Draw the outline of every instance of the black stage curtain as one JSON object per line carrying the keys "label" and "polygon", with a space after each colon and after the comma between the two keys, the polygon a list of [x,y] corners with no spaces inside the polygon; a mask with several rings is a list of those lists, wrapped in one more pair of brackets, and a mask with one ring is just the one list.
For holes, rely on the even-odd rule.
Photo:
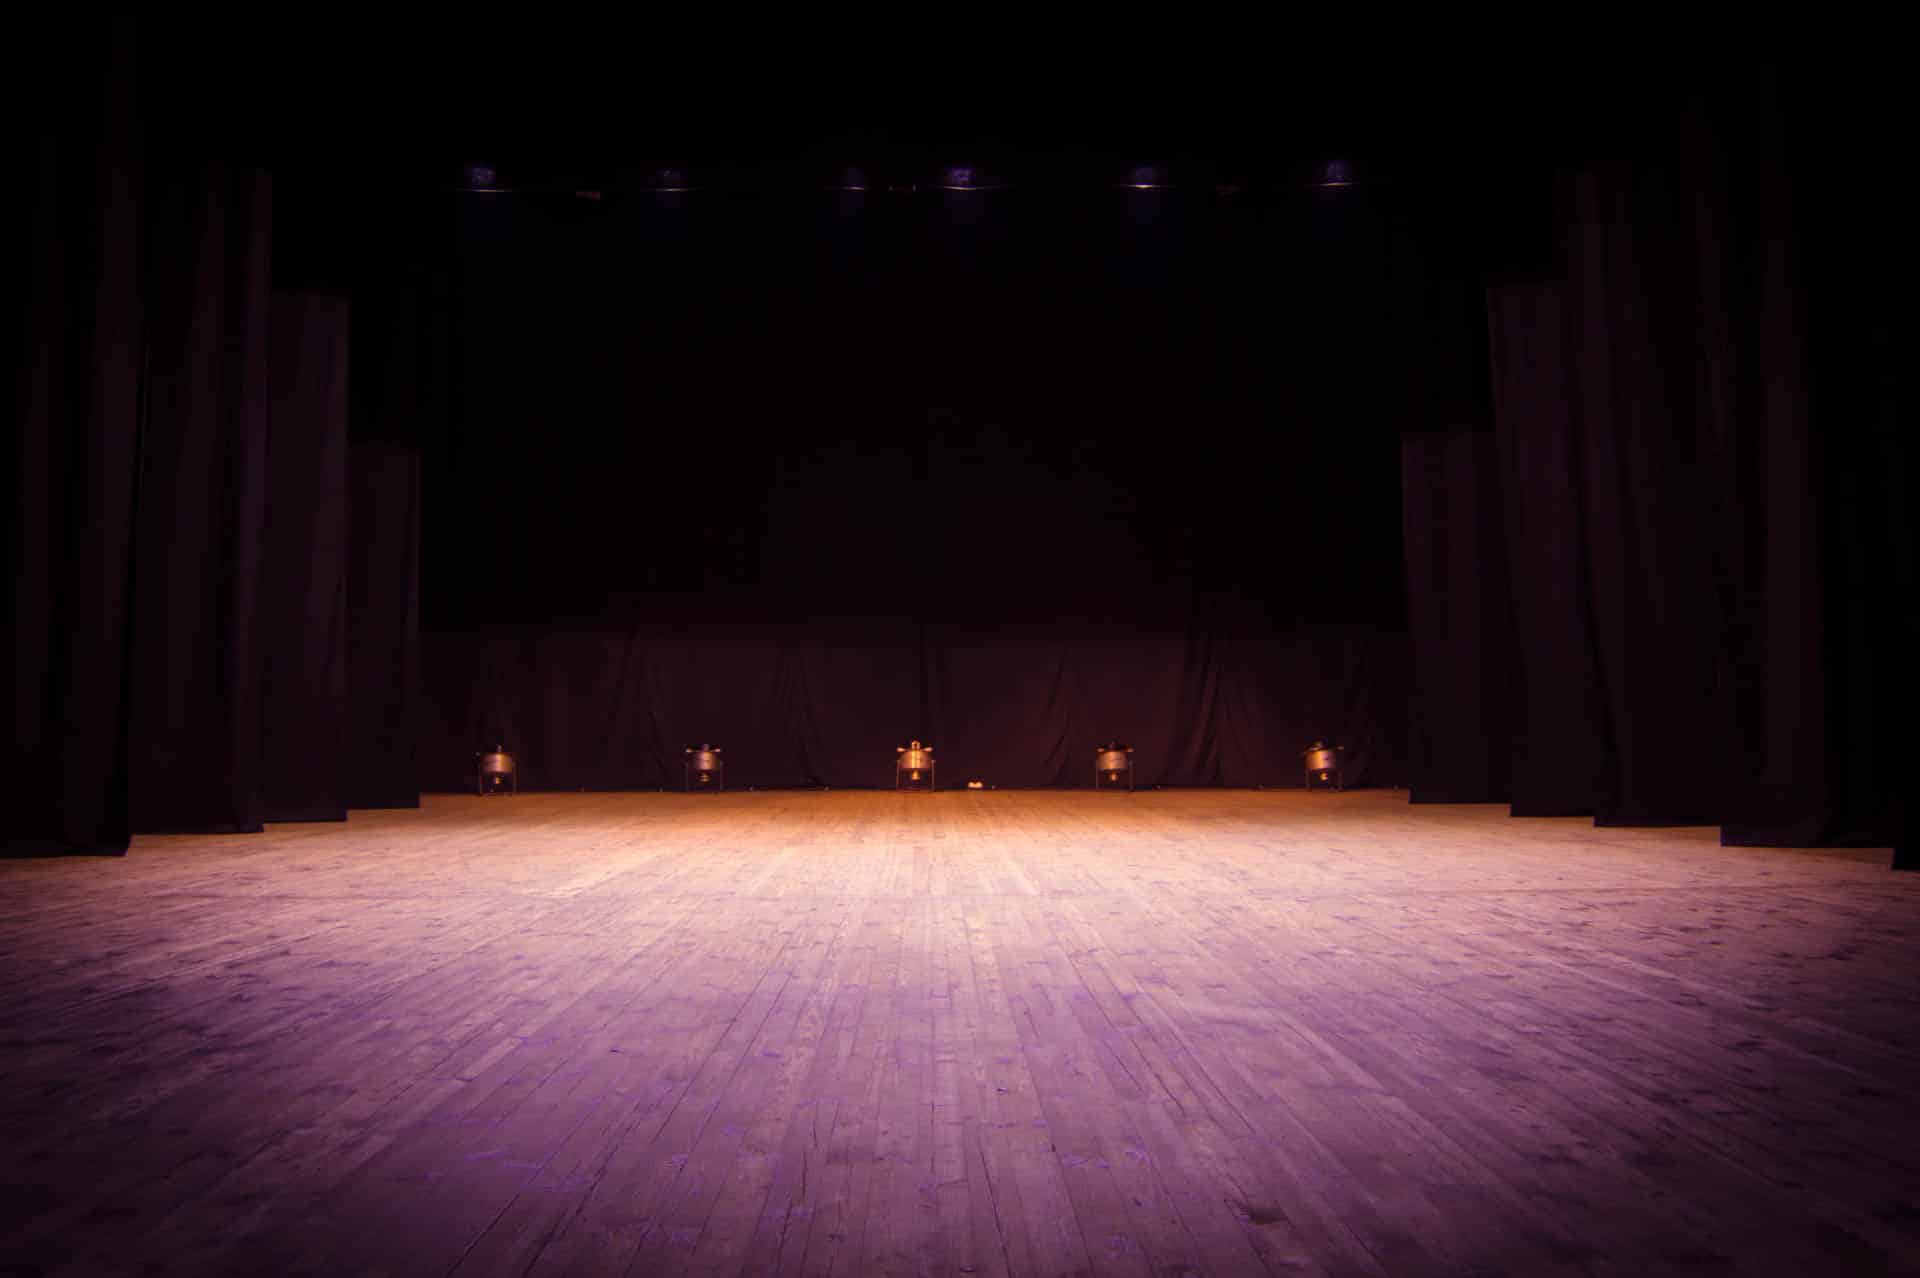
{"label": "black stage curtain", "polygon": [[[273,181],[258,165],[232,162],[211,134],[150,101],[139,75],[142,37],[133,22],[78,20],[49,35],[32,83],[42,109],[18,231],[6,369],[20,427],[5,440],[7,615],[3,632],[8,773],[14,784],[3,847],[11,853],[124,852],[134,831],[257,831],[265,819],[340,817],[356,791],[386,806],[409,800],[410,710],[417,463],[372,459],[351,495],[347,484],[346,304],[338,298],[272,296]],[[354,584],[365,605],[352,634],[359,685],[348,683],[347,570],[350,549],[361,553]],[[384,752],[355,790],[344,769],[354,688],[354,743]]]}
{"label": "black stage curtain", "polygon": [[1026,627],[1017,635],[953,626],[923,637],[909,620],[730,628],[666,626],[613,631],[530,628],[427,633],[421,779],[426,789],[471,789],[474,751],[501,743],[521,754],[522,783],[532,788],[608,789],[680,786],[684,746],[712,743],[724,747],[731,786],[891,787],[895,747],[916,736],[935,745],[942,787],[958,787],[971,777],[1004,787],[1091,786],[1094,745],[1115,738],[1135,747],[1136,785],[1301,786],[1301,747],[1318,737],[1345,745],[1350,784],[1399,783],[1408,686],[1405,637],[1391,632],[1330,631],[1277,636],[1231,635],[1198,619],[1189,632],[1146,637]]}
{"label": "black stage curtain", "polygon": [[270,465],[271,504],[267,512],[266,651],[260,809],[267,822],[346,819],[349,680],[347,628],[350,531],[348,465],[348,362],[349,306],[345,298],[309,292],[276,292],[272,301],[273,426]]}
{"label": "black stage curtain", "polygon": [[1505,800],[1510,786],[1513,663],[1507,616],[1499,492],[1494,475],[1492,438],[1482,430],[1468,428],[1411,433],[1403,445],[1403,512],[1407,541],[1407,608],[1419,697],[1411,713],[1415,723],[1411,752],[1411,797],[1414,802],[1484,802]]}
{"label": "black stage curtain", "polygon": [[[1603,824],[1719,823],[1726,843],[1791,845],[1886,840],[1889,784],[1874,722],[1834,720],[1847,681],[1867,677],[1829,626],[1848,554],[1823,506],[1822,458],[1858,448],[1859,434],[1833,419],[1827,441],[1817,440],[1807,352],[1808,294],[1788,151],[1773,95],[1758,85],[1709,109],[1696,103],[1666,138],[1643,146],[1633,164],[1600,162],[1557,179],[1559,249],[1547,269],[1495,282],[1486,293],[1491,420],[1409,438],[1404,452],[1410,615],[1419,661],[1423,733],[1415,798],[1448,801],[1510,799],[1516,815],[1591,813]],[[1835,792],[1841,773],[1852,773],[1852,801]]]}
{"label": "black stage curtain", "polygon": [[0,848],[12,853],[123,853],[128,842],[124,703],[127,673],[128,586],[133,538],[141,378],[146,320],[142,284],[143,188],[132,29],[122,24],[93,33],[107,55],[49,75],[35,116],[59,123],[20,158],[32,168],[24,197],[8,203],[25,224],[9,240],[12,287],[7,348],[15,428],[0,447],[7,462],[5,532],[4,702],[8,733],[4,768],[10,792]]}
{"label": "black stage curtain", "polygon": [[348,641],[351,695],[348,722],[347,807],[382,808],[418,806],[419,790],[416,763],[416,734],[419,667],[418,554],[420,509],[420,462],[417,450],[382,442],[354,441],[349,454],[352,521],[349,582]]}
{"label": "black stage curtain", "polygon": [[1810,394],[1815,419],[1815,471],[1824,489],[1821,527],[1831,792],[1841,840],[1858,843],[1896,842],[1896,865],[1920,869],[1920,801],[1916,803],[1914,725],[1920,722],[1920,674],[1912,655],[1920,649],[1920,522],[1915,521],[1914,493],[1920,482],[1920,445],[1913,425],[1920,416],[1920,382],[1911,353],[1920,345],[1920,318],[1910,300],[1911,282],[1920,276],[1920,249],[1910,231],[1908,210],[1892,177],[1856,183],[1832,181],[1834,172],[1878,174],[1906,119],[1903,82],[1890,51],[1849,74],[1795,88],[1809,101],[1788,112],[1794,172],[1815,175],[1795,185],[1808,290]]}
{"label": "black stage curtain", "polygon": [[222,170],[184,173],[151,195],[152,258],[147,409],[142,441],[141,502],[136,524],[129,716],[131,822],[136,830],[250,831],[261,828],[262,673],[271,371],[269,359],[271,183],[260,171]]}

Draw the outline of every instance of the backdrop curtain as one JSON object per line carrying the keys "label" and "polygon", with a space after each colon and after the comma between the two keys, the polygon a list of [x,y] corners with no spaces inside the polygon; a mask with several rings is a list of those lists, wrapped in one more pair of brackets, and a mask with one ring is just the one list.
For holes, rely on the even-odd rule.
{"label": "backdrop curtain", "polygon": [[1137,785],[1300,786],[1300,750],[1317,737],[1347,745],[1350,783],[1388,785],[1401,781],[1409,679],[1405,637],[1391,632],[1338,630],[1284,635],[1224,634],[1197,622],[1191,633],[1110,637],[1073,628],[1020,634],[944,626],[921,650],[911,621],[858,624],[818,620],[788,625],[717,627],[665,623],[618,629],[508,628],[430,631],[425,635],[420,775],[424,789],[470,789],[474,750],[498,742],[518,751],[529,788],[612,789],[680,786],[683,747],[708,742],[725,747],[730,785],[883,787],[893,785],[893,747],[917,736],[936,745],[943,786],[977,777],[994,786],[1090,786],[1094,745],[1114,738],[1136,747]]}

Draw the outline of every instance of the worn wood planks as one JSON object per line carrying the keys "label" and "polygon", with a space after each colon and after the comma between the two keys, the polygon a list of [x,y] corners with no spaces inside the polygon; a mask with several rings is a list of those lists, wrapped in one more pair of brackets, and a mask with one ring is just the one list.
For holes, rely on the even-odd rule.
{"label": "worn wood planks", "polygon": [[389,1274],[1552,1274],[1920,1272],[1920,880],[1885,871],[1885,853],[1721,849],[1709,830],[1600,830],[1575,820],[1514,820],[1492,807],[1409,807],[1398,793],[1175,792],[795,793],[430,796],[421,810],[357,814],[344,825],[272,827],[265,836],[141,838],[127,859],[0,863],[0,1273]]}

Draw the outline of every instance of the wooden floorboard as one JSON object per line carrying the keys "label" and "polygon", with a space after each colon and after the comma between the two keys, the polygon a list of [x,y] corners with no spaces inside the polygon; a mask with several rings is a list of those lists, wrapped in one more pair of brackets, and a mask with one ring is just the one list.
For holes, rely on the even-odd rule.
{"label": "wooden floorboard", "polygon": [[1920,1274],[1920,877],[1890,873],[1885,852],[1725,849],[1708,829],[1598,829],[1581,820],[1515,820],[1493,807],[1412,807],[1397,792],[797,793],[429,796],[422,807],[246,836],[139,838],[128,857],[0,864],[0,1274],[564,1274]]}

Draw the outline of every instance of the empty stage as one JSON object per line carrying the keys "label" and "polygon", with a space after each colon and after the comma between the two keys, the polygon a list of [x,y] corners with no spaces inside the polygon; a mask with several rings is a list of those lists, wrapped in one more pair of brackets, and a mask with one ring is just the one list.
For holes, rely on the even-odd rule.
{"label": "empty stage", "polygon": [[1512,820],[1499,808],[1414,808],[1397,793],[1024,793],[429,796],[423,808],[239,837],[140,838],[127,859],[0,863],[1,1272],[350,1273],[1564,1274],[1910,1272],[1920,1268],[1920,878],[1886,871],[1886,854],[1721,849],[1710,830],[1598,830],[1581,820]]}

